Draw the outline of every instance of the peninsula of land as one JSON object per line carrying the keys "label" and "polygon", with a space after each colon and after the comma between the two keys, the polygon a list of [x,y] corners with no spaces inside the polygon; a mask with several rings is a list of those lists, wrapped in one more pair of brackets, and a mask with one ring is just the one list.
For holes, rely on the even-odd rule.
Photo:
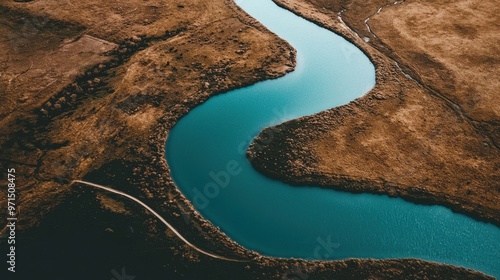
{"label": "peninsula of land", "polygon": [[368,192],[400,197],[418,203],[443,205],[455,211],[485,221],[500,225],[500,152],[499,148],[500,106],[500,81],[496,76],[500,69],[497,25],[498,9],[489,3],[462,1],[373,1],[368,4],[361,1],[341,1],[335,4],[330,1],[310,0],[305,1],[277,0],[280,5],[348,38],[366,52],[376,66],[377,84],[367,95],[344,106],[269,128],[258,137],[247,152],[255,168],[268,175],[293,184],[317,185],[353,192]]}

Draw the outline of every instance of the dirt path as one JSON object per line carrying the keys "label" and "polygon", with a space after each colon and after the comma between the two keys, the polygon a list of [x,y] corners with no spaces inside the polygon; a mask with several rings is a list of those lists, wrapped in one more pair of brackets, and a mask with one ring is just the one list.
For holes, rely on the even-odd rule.
{"label": "dirt path", "polygon": [[80,180],[75,180],[71,183],[77,183],[82,184],[96,188],[125,197],[135,202],[143,207],[147,210],[152,214],[165,225],[181,240],[190,247],[195,250],[204,255],[217,259],[234,262],[249,262],[249,260],[242,260],[230,258],[211,253],[201,249],[195,245],[190,242],[184,237],[169,223],[159,214],[146,204],[135,197],[115,189],[97,184]]}

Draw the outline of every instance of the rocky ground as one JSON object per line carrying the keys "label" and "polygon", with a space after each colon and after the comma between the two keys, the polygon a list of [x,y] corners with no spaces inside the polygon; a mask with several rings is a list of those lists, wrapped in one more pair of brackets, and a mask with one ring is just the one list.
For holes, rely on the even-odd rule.
{"label": "rocky ground", "polygon": [[[18,261],[18,275],[23,279],[37,278],[64,279],[109,279],[125,273],[144,279],[283,279],[329,279],[334,276],[343,279],[440,279],[444,277],[466,279],[487,278],[481,274],[460,268],[415,260],[352,260],[324,263],[264,258],[233,243],[196,213],[171,181],[168,167],[163,157],[165,140],[169,130],[182,115],[211,96],[265,79],[280,77],[293,69],[295,54],[292,48],[238,9],[232,1],[182,1],[162,0],[158,1],[120,0],[109,3],[98,1],[45,0],[23,1],[0,0],[0,50],[0,93],[4,102],[0,110],[0,169],[16,168],[19,220],[17,225]],[[138,197],[159,212],[190,240],[207,250],[228,256],[249,260],[244,263],[230,263],[201,256],[187,247],[142,209],[124,199],[70,183],[74,179],[82,179],[114,187]],[[0,190],[0,204],[6,205],[6,189]],[[1,249],[6,248],[6,239],[1,238]]]}

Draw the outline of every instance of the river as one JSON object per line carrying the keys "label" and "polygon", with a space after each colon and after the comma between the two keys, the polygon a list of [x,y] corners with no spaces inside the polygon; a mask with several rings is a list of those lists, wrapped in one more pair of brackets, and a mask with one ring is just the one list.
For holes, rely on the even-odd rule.
{"label": "river", "polygon": [[375,85],[375,70],[373,65],[359,49],[336,34],[315,25],[277,6],[270,0],[236,0],[237,4],[273,32],[290,43],[297,51],[297,66],[295,71],[279,79],[265,81],[213,97],[181,118],[170,132],[166,144],[166,157],[175,183],[205,219],[217,226],[232,239],[247,248],[268,256],[314,259],[376,258],[415,258],[462,266],[500,277],[500,228],[454,213],[445,207],[420,205],[382,195],[355,194],[312,187],[291,186],[264,176],[254,170],[245,155],[245,151],[253,138],[265,127],[345,104],[367,93]]}

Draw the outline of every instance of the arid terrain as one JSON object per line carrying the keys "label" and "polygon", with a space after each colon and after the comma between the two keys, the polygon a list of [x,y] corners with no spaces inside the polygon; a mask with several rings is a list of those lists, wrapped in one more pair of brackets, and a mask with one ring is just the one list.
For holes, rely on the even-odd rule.
{"label": "arid terrain", "polygon": [[[16,168],[18,220],[18,275],[27,279],[110,279],[124,271],[141,279],[329,279],[488,279],[484,274],[456,267],[411,259],[320,262],[266,258],[233,243],[215,227],[200,217],[172,182],[164,156],[164,145],[168,132],[179,118],[211,96],[265,79],[276,78],[292,70],[295,64],[295,50],[248,16],[229,0],[199,1],[97,1],[47,0],[25,1],[0,0],[0,93],[4,103],[0,111],[0,162],[3,186],[6,168]],[[437,203],[498,224],[499,161],[498,142],[498,81],[494,75],[498,66],[498,35],[495,31],[498,14],[493,4],[477,2],[477,7],[418,1],[389,7],[368,22],[377,38],[366,32],[363,20],[385,3],[365,5],[352,2],[322,7],[321,1],[309,2],[303,0],[283,3],[352,40],[370,56],[377,68],[377,86],[371,93],[347,106],[285,124],[288,129],[276,134],[270,146],[262,146],[253,162],[275,176],[283,178],[282,171],[293,171],[287,181],[316,183],[356,191],[382,192],[428,203]],[[188,239],[208,251],[247,261],[238,263],[212,259],[194,252],[143,209],[125,199],[73,183],[77,178],[113,187],[138,197],[156,210]],[[412,12],[436,12],[436,8],[446,24],[446,17],[456,16],[456,26],[417,21],[421,16]],[[369,43],[355,36],[337,20],[337,11],[342,7],[347,9],[343,14],[344,21],[361,36],[371,38]],[[444,28],[455,28],[446,45],[432,35]],[[485,12],[482,21],[468,20],[462,9]],[[268,148],[287,150],[285,158],[266,152]],[[395,60],[416,81],[406,78],[394,64]],[[0,205],[6,205],[7,191],[2,187]],[[2,237],[6,236],[5,221],[1,219]],[[284,146],[284,139],[294,139],[292,146]],[[3,237],[0,242],[3,256],[6,243]],[[410,4],[426,8],[405,9]],[[472,46],[468,41],[483,40]]]}
{"label": "arid terrain", "polygon": [[[341,32],[365,51],[376,65],[377,85],[371,92],[350,104],[271,128],[260,136],[250,149],[249,154],[255,167],[263,173],[296,184],[312,184],[350,191],[388,194],[421,203],[445,205],[455,211],[499,225],[500,173],[499,129],[500,125],[500,81],[497,74],[500,69],[499,58],[498,9],[495,5],[477,1],[407,1],[396,3],[389,1],[373,1],[368,5],[349,0],[334,5],[329,1],[306,1],[278,0],[282,5],[328,28]],[[339,14],[346,25],[340,24]]]}

